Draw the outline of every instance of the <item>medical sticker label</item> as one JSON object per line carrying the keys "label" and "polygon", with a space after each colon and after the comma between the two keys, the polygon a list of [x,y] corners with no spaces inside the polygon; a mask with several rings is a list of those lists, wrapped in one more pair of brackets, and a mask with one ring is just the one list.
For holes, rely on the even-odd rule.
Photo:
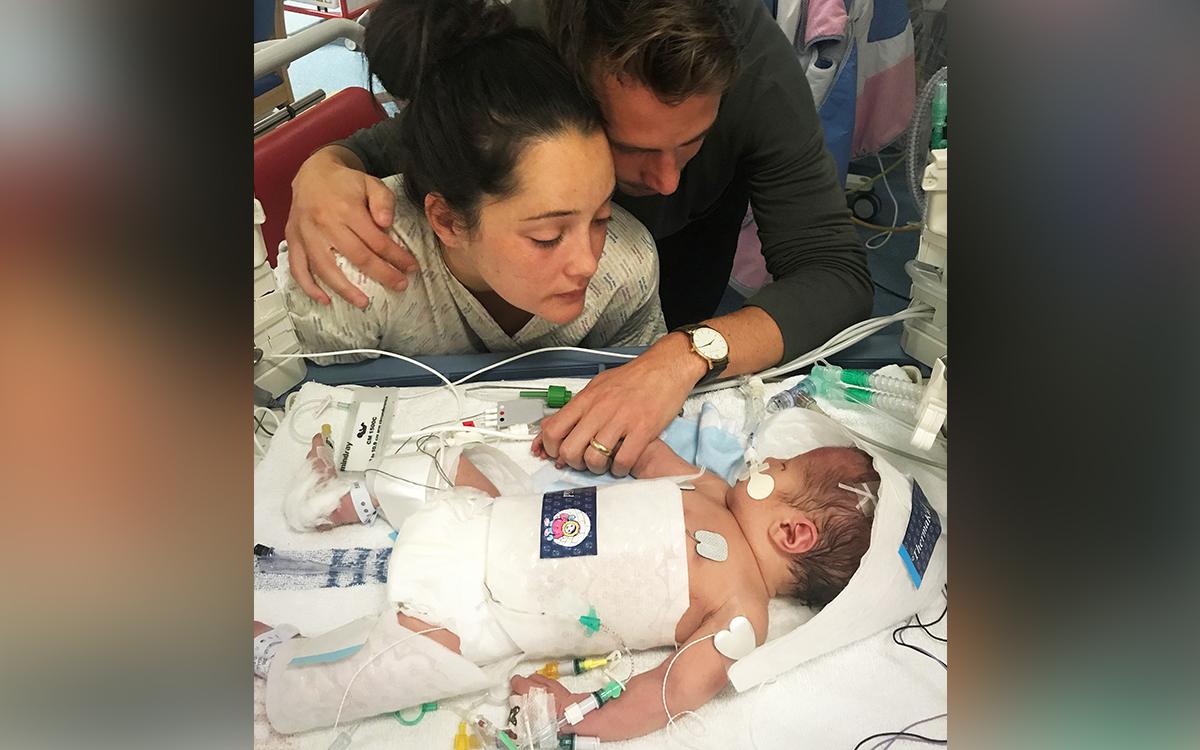
{"label": "medical sticker label", "polygon": [[899,554],[907,569],[916,587],[919,588],[942,530],[939,518],[915,479],[912,483],[912,499],[910,516],[905,534],[899,550]]}
{"label": "medical sticker label", "polygon": [[342,471],[358,472],[365,470],[377,454],[385,436],[381,434],[385,414],[391,401],[388,395],[364,394],[358,398],[352,417],[346,422],[345,441],[338,468]]}
{"label": "medical sticker label", "polygon": [[597,556],[596,500],[596,487],[585,487],[545,493],[543,497],[540,536],[540,559],[587,556]]}

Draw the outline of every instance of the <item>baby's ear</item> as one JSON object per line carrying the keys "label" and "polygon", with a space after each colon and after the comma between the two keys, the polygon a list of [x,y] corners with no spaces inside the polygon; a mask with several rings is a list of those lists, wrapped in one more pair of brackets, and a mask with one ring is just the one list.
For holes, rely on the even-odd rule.
{"label": "baby's ear", "polygon": [[772,524],[770,536],[777,549],[783,554],[790,555],[805,554],[814,547],[818,539],[818,531],[814,523],[807,515],[800,511],[795,511],[787,516],[778,520]]}

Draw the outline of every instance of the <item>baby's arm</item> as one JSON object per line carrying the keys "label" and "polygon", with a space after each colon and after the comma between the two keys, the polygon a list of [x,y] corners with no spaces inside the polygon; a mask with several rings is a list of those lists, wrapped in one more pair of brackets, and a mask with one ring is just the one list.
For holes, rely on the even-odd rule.
{"label": "baby's arm", "polygon": [[[634,738],[657,730],[667,725],[667,715],[663,707],[663,684],[669,668],[669,680],[666,686],[667,706],[673,717],[686,710],[696,710],[720,692],[728,682],[727,670],[734,662],[717,651],[710,636],[727,627],[734,614],[727,607],[702,622],[697,631],[684,641],[683,650],[669,657],[653,670],[634,676],[622,695],[589,714],[577,725],[564,727],[562,731],[597,737],[603,742]],[[558,683],[536,675],[532,678],[514,677],[512,683],[515,692],[524,693],[534,684],[550,688],[555,695],[560,715],[565,706],[583,699],[587,694],[572,694]],[[756,629],[765,632],[765,615],[760,626],[756,622]]]}
{"label": "baby's arm", "polygon": [[[632,475],[639,479],[647,479],[691,475],[697,473],[700,469],[681,458],[662,439],[657,439],[648,445],[632,470]],[[706,471],[691,482],[698,489],[723,500],[728,486],[722,479],[711,472]]]}

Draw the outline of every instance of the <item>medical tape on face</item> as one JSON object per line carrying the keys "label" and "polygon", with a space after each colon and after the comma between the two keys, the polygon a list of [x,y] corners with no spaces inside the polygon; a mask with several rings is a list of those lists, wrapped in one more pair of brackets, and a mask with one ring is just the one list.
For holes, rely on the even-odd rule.
{"label": "medical tape on face", "polygon": [[378,510],[374,505],[371,496],[366,487],[361,481],[354,481],[349,492],[355,512],[363,525],[372,525],[378,514]]}
{"label": "medical tape on face", "polygon": [[877,499],[866,484],[861,485],[862,489],[850,486],[839,482],[838,487],[853,493],[860,497],[857,507],[863,514],[868,516],[872,514],[877,503]]}

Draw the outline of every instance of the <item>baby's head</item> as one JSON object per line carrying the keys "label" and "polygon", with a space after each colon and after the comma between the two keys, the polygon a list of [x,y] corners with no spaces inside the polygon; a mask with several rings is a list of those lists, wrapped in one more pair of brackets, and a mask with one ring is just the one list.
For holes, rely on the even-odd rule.
{"label": "baby's head", "polygon": [[872,520],[867,506],[861,506],[861,496],[838,485],[860,488],[864,484],[877,496],[880,478],[868,454],[854,447],[823,447],[784,460],[768,458],[765,473],[771,476],[774,488],[766,498],[758,501],[749,496],[746,481],[739,482],[730,492],[729,505],[752,546],[765,574],[772,577],[779,592],[793,596],[809,606],[824,606],[844,589],[869,547]]}

